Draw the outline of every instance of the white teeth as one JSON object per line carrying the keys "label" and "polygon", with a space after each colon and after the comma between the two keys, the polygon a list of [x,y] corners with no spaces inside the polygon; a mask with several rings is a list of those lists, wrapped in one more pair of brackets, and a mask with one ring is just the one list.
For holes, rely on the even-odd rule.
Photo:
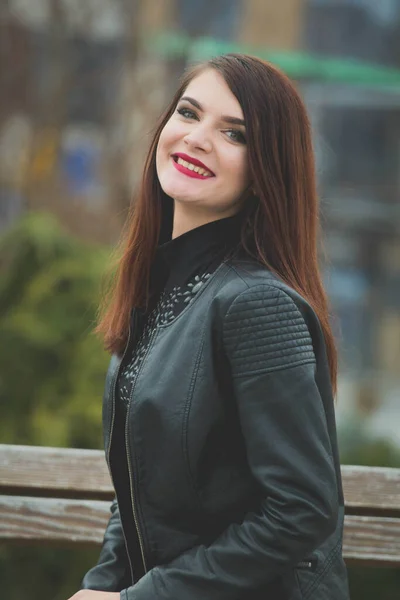
{"label": "white teeth", "polygon": [[179,157],[178,158],[176,162],[189,169],[196,172],[205,177],[210,177],[212,174],[208,171],[198,166],[193,165],[193,164],[186,161]]}

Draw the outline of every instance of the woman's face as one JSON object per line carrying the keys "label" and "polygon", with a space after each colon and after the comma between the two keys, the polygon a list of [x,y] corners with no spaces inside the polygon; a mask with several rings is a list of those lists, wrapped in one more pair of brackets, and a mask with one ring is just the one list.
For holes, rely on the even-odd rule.
{"label": "woman's face", "polygon": [[249,186],[249,172],[243,112],[239,103],[219,73],[213,69],[208,69],[191,81],[161,133],[156,154],[156,164],[158,177],[163,191],[178,203],[223,217],[235,214],[242,207],[242,194]]}

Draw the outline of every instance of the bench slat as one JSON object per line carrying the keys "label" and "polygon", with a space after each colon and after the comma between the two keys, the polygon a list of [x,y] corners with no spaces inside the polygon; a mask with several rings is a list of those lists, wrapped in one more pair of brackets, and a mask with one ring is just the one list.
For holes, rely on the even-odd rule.
{"label": "bench slat", "polygon": [[381,565],[396,566],[400,566],[400,520],[392,518],[356,516],[354,515],[346,515],[345,518],[343,542],[343,555],[348,563],[372,564],[377,563]]}
{"label": "bench slat", "polygon": [[344,495],[345,499],[346,513],[358,514],[363,513],[397,517],[400,517],[400,469],[385,467],[374,467],[364,466],[342,465],[341,467]]}
{"label": "bench slat", "polygon": [[0,444],[0,492],[33,495],[40,495],[52,497],[82,497],[106,499],[111,498],[113,494],[113,489],[103,451],[95,450],[10,445]]}
{"label": "bench slat", "polygon": [[[7,494],[28,495],[36,495],[52,497],[111,499],[113,495],[113,488],[105,461],[103,450],[90,450],[28,446],[0,445],[0,490]],[[389,468],[341,465],[346,507],[346,514],[364,514],[382,516],[400,516],[400,469]]]}
{"label": "bench slat", "polygon": [[106,524],[110,515],[110,503],[106,501],[82,500],[71,500],[10,496],[0,496],[0,539],[22,543],[30,541],[46,545],[53,542],[93,543],[98,544],[102,541]]}
{"label": "bench slat", "polygon": [[[106,501],[78,500],[70,500],[8,496],[0,496],[0,539],[11,542],[47,544],[55,543],[62,546],[72,542],[82,544],[101,544],[105,528],[110,515],[110,503]],[[396,519],[377,517],[361,517],[350,515],[345,517],[345,525],[343,554],[348,564],[369,562],[382,565],[400,566],[400,521]]]}

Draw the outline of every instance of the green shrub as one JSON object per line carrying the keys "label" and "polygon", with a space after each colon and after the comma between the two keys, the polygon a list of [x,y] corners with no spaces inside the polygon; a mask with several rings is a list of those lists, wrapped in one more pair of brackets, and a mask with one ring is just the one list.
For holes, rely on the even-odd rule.
{"label": "green shrub", "polygon": [[33,213],[28,215],[0,239],[0,401],[2,408],[2,418],[0,424],[0,438],[2,443],[101,448],[101,400],[108,357],[99,340],[93,334],[102,275],[106,265],[109,249],[84,243],[65,233],[54,218],[46,214]]}

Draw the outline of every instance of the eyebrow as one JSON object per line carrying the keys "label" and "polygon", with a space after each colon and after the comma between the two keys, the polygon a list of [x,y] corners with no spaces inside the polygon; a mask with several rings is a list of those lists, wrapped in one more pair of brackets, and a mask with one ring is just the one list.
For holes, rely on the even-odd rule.
{"label": "eyebrow", "polygon": [[[235,117],[224,115],[222,115],[221,118],[223,121],[228,123],[233,124],[245,126],[245,122],[243,119]],[[197,108],[199,110],[203,112],[204,112],[204,110],[199,102],[193,98],[186,96],[180,97],[180,101],[187,101]]]}

